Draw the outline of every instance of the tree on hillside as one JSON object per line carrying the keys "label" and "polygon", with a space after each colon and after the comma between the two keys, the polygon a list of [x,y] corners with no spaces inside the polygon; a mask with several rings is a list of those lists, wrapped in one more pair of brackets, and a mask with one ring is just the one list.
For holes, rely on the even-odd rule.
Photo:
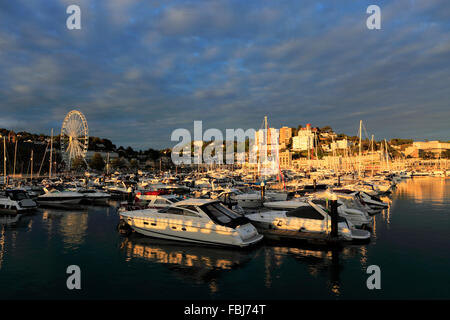
{"label": "tree on hillside", "polygon": [[389,141],[390,144],[395,145],[400,145],[411,144],[411,145],[413,144],[413,140],[411,139],[404,139],[394,138]]}
{"label": "tree on hillside", "polygon": [[103,170],[105,166],[105,162],[102,157],[100,153],[95,153],[92,158],[90,162],[90,167],[95,170],[101,171]]}
{"label": "tree on hillside", "polygon": [[130,164],[130,168],[135,169],[139,168],[138,167],[138,161],[135,159],[131,159]]}
{"label": "tree on hillside", "polygon": [[324,127],[319,129],[321,133],[322,132],[324,133],[328,133],[332,132],[332,128],[330,126],[326,126]]}
{"label": "tree on hillside", "polygon": [[118,158],[111,161],[111,167],[114,168],[122,168],[126,167],[126,163],[124,159],[122,158]]}
{"label": "tree on hillside", "polygon": [[150,148],[143,153],[149,157],[149,158],[153,160],[157,160],[160,156],[160,152],[151,148]]}
{"label": "tree on hillside", "polygon": [[85,161],[82,157],[78,157],[74,159],[71,164],[72,168],[70,169],[77,171],[88,169],[87,168]]}

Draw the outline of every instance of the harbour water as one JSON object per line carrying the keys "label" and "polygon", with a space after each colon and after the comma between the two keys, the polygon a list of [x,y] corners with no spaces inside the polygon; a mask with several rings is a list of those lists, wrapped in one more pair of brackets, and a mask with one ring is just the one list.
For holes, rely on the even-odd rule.
{"label": "harbour water", "polygon": [[[375,217],[371,240],[368,244],[347,246],[340,250],[332,250],[295,244],[265,243],[247,250],[225,249],[158,240],[133,234],[128,237],[120,235],[115,228],[119,220],[114,202],[108,207],[91,206],[77,210],[40,209],[34,215],[23,217],[16,226],[0,225],[0,299],[284,299],[449,299],[450,239],[450,178],[415,177],[401,182],[390,196],[383,198],[391,206]],[[78,265],[81,270],[81,290],[68,290],[66,286],[67,275],[66,270],[69,265]],[[365,282],[369,276],[366,271],[369,265],[378,265],[381,271],[381,290],[369,290]]]}

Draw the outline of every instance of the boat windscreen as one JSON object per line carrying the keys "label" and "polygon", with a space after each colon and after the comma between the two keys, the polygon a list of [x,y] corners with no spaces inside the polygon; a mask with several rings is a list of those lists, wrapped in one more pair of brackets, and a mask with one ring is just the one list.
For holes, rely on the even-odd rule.
{"label": "boat windscreen", "polygon": [[[324,199],[314,199],[310,201],[313,202],[315,204],[321,205],[322,207],[326,209],[331,205],[330,201],[328,201]],[[342,205],[342,203],[338,202],[337,205],[338,207]]]}
{"label": "boat windscreen", "polygon": [[242,224],[247,222],[247,219],[234,212],[218,202],[212,203],[202,206],[201,209],[214,221],[222,225],[231,226]]}
{"label": "boat windscreen", "polygon": [[323,220],[324,220],[324,216],[320,213],[314,208],[310,206],[302,206],[300,207],[290,211],[286,212],[286,216],[289,217],[293,217],[306,219]]}
{"label": "boat windscreen", "polygon": [[6,195],[12,199],[13,200],[19,201],[22,200],[27,199],[29,198],[26,192],[22,191],[6,191]]}

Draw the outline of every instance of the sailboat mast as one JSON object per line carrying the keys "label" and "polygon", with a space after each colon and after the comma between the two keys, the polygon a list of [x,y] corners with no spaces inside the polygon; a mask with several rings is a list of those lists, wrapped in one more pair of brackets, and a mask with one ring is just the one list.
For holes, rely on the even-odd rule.
{"label": "sailboat mast", "polygon": [[110,160],[109,155],[109,151],[107,154],[106,172],[106,174],[109,175],[109,164]]}
{"label": "sailboat mast", "polygon": [[14,161],[13,172],[13,176],[15,176],[16,163],[17,147],[17,140],[18,140],[16,137],[15,146]]}
{"label": "sailboat mast", "polygon": [[361,177],[361,160],[362,142],[362,120],[360,120],[359,137],[359,165],[358,176]]}
{"label": "sailboat mast", "polygon": [[53,139],[53,127],[51,130],[51,146],[49,164],[49,179],[51,179],[52,171],[52,155]]}
{"label": "sailboat mast", "polygon": [[268,125],[267,116],[264,117],[265,127],[266,132],[268,128]]}
{"label": "sailboat mast", "polygon": [[372,168],[372,172],[371,174],[373,177],[374,173],[374,162],[373,155],[374,157],[373,143],[374,135],[372,135],[371,140],[371,158]]}
{"label": "sailboat mast", "polygon": [[[259,166],[258,175],[260,180],[264,180],[266,173],[267,168],[268,152],[269,139],[268,136],[268,121],[267,116],[264,116],[264,131],[262,137],[262,145],[261,143],[262,154],[260,152],[260,156],[258,164]],[[261,155],[262,155],[262,159],[261,160]]]}
{"label": "sailboat mast", "polygon": [[315,141],[315,146],[316,160],[318,160],[318,138],[316,133],[314,133]]}
{"label": "sailboat mast", "polygon": [[389,164],[389,155],[388,150],[387,143],[386,139],[384,139],[385,143],[386,155],[386,162],[388,171],[390,171]]}
{"label": "sailboat mast", "polygon": [[3,140],[4,144],[4,183],[6,186],[7,181],[6,183],[6,159],[7,161],[6,154],[6,138],[5,136]]}
{"label": "sailboat mast", "polygon": [[31,164],[31,180],[30,180],[32,183],[33,175],[33,150],[31,150],[31,156],[30,160]]}

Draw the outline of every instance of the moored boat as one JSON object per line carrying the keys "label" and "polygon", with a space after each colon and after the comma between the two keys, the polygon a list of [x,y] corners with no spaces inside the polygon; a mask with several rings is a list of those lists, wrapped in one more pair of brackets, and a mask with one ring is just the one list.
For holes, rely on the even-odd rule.
{"label": "moored boat", "polygon": [[188,199],[176,203],[164,209],[149,209],[129,211],[120,213],[121,220],[125,222],[135,231],[144,235],[159,238],[205,244],[225,246],[246,247],[254,244],[258,242],[263,238],[249,220],[226,207],[218,201],[206,199]]}

